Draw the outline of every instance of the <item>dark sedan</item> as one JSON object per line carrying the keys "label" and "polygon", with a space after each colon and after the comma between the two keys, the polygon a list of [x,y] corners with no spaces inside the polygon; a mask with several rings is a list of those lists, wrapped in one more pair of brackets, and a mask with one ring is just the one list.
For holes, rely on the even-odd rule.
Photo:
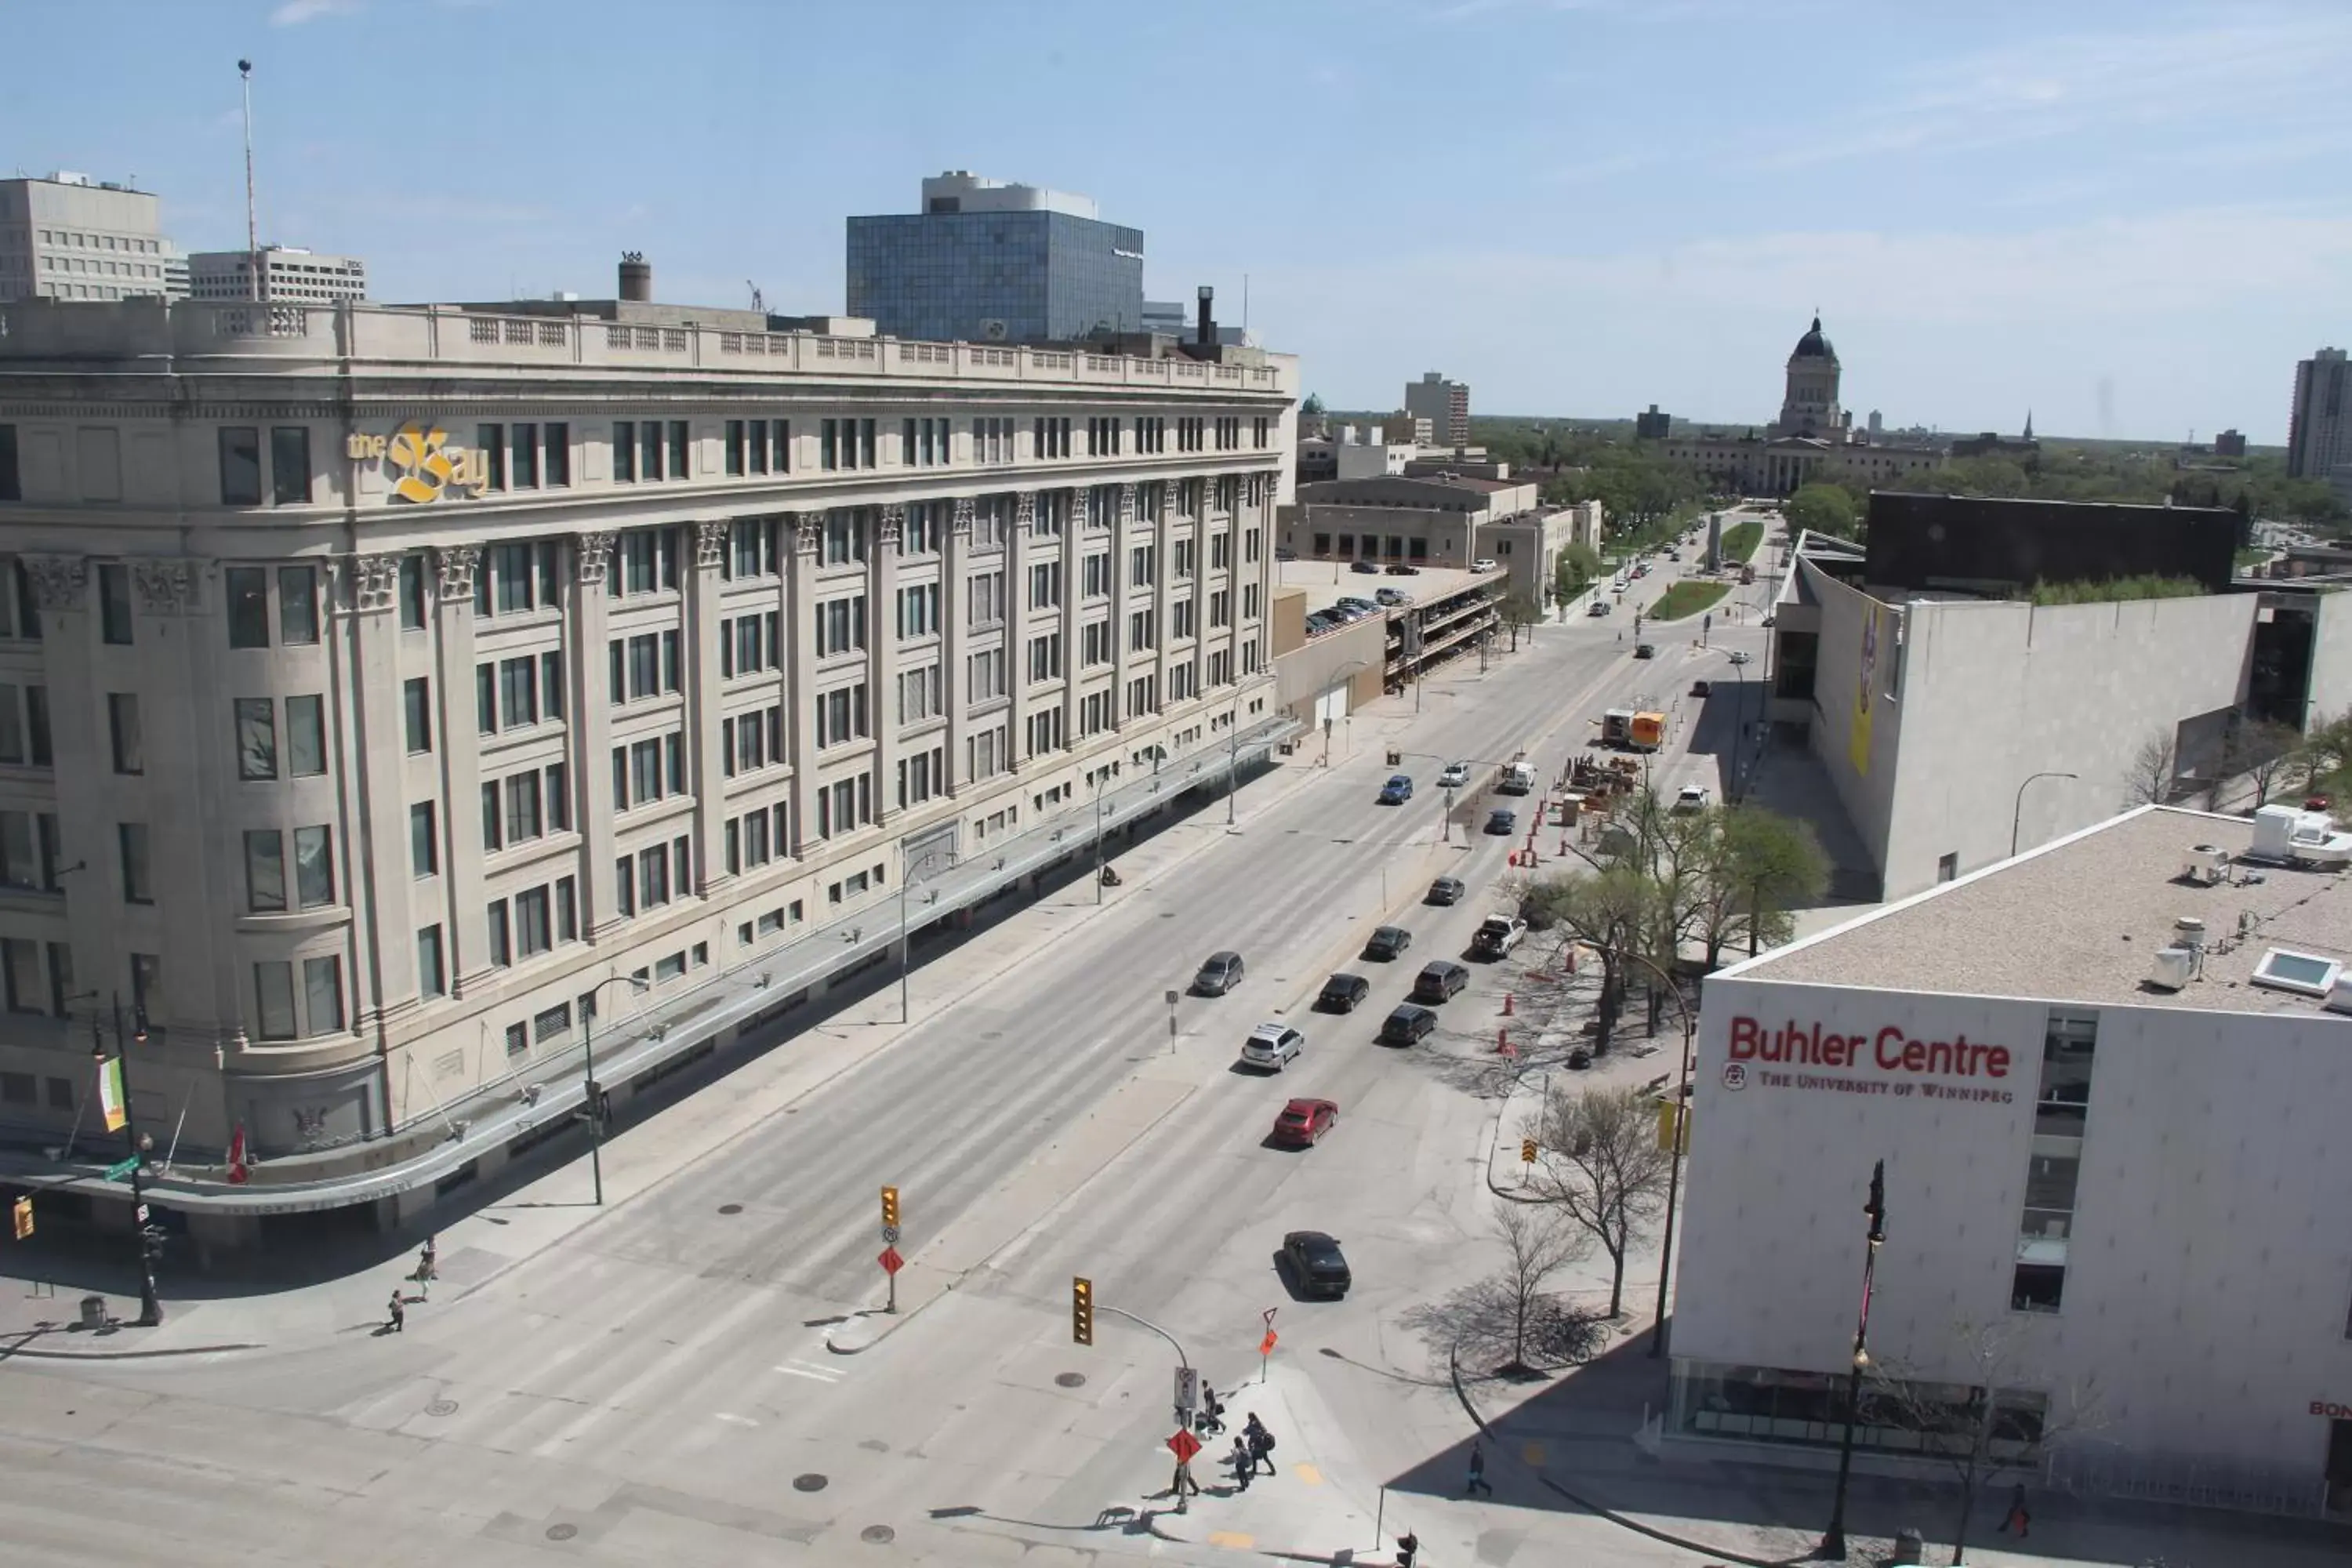
{"label": "dark sedan", "polygon": [[1368,941],[1362,953],[1367,959],[1382,962],[1393,961],[1411,946],[1412,935],[1408,930],[1395,926],[1383,926],[1376,929]]}
{"label": "dark sedan", "polygon": [[1339,1013],[1351,1012],[1369,996],[1370,984],[1364,977],[1349,973],[1335,973],[1328,978],[1319,993],[1315,1005],[1318,1010]]}
{"label": "dark sedan", "polygon": [[1334,1299],[1344,1297],[1352,1284],[1350,1272],[1338,1240],[1327,1234],[1315,1231],[1294,1231],[1285,1236],[1281,1254],[1282,1263],[1298,1294],[1305,1296],[1325,1296]]}
{"label": "dark sedan", "polygon": [[1510,810],[1498,808],[1490,813],[1484,828],[1485,833],[1495,836],[1511,836],[1516,830],[1516,814]]}

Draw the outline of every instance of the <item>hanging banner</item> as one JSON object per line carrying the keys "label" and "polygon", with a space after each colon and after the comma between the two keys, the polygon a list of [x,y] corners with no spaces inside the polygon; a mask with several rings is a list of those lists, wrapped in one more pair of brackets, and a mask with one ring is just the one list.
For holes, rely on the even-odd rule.
{"label": "hanging banner", "polygon": [[127,1122],[121,1060],[119,1057],[105,1060],[100,1068],[100,1091],[106,1130],[110,1132],[122,1131]]}

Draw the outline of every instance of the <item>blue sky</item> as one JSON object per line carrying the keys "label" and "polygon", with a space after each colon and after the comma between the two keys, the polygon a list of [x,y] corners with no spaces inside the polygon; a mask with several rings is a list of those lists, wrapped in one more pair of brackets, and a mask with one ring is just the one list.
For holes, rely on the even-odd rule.
{"label": "blue sky", "polygon": [[1250,323],[1270,345],[1305,356],[1307,384],[1337,406],[1394,405],[1405,380],[1433,368],[1470,382],[1476,412],[1624,416],[1651,402],[1693,418],[1761,421],[1777,409],[1781,361],[1817,304],[1843,362],[1850,405],[1948,429],[2016,428],[2030,405],[2042,433],[2175,437],[2235,425],[2259,442],[2283,441],[2294,361],[2352,331],[2352,4],[1803,0],[1261,0],[1249,5],[727,0],[0,0],[12,73],[0,110],[5,163],[128,178],[164,196],[166,230],[190,249],[244,243],[236,58],[254,58],[263,238],[363,255],[383,299],[481,298],[564,289],[605,295],[621,249],[647,251],[664,300],[739,305],[757,281],[772,309],[838,310],[845,215],[912,209],[920,176],[951,166],[1081,192],[1147,234],[1149,293],[1181,300],[1208,281],[1232,321],[1249,277]]}

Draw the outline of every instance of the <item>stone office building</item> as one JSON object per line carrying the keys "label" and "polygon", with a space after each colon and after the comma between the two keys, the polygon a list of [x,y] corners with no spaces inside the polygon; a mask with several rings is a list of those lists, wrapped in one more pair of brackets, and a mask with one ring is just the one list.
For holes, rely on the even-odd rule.
{"label": "stone office building", "polygon": [[[182,1118],[179,1162],[157,1201],[198,1214],[269,1184],[347,1184],[284,1209],[383,1200],[386,1215],[501,1159],[517,1097],[559,1082],[607,977],[607,1011],[698,1009],[695,1033],[745,1014],[751,963],[780,994],[890,952],[901,879],[960,868],[936,919],[1046,864],[1068,825],[1128,814],[1127,783],[1198,754],[1222,766],[1276,727],[1266,628],[1273,508],[1288,453],[1296,361],[1266,354],[1170,360],[772,331],[749,312],[704,311],[698,325],[635,325],[635,307],[258,306],[152,301],[0,309],[0,1144],[57,1144],[90,1089],[89,1017],[117,996],[151,1025],[132,1085],[142,1128]],[[239,1130],[261,1166],[233,1190],[220,1154]]]}

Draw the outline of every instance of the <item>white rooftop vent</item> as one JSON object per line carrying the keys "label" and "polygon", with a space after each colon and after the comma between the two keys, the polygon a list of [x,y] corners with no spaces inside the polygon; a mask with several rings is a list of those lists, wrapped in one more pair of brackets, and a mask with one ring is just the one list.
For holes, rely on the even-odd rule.
{"label": "white rooftop vent", "polygon": [[2227,880],[2230,859],[2229,852],[2221,847],[2210,844],[2200,844],[2191,847],[2183,868],[2182,879],[2193,884],[2212,887]]}
{"label": "white rooftop vent", "polygon": [[2184,916],[2175,919],[2175,940],[2178,944],[2192,950],[2202,950],[2207,942],[2207,928],[2200,917]]}
{"label": "white rooftop vent", "polygon": [[2252,845],[2252,853],[2263,858],[2332,869],[2352,865],[2352,835],[2335,831],[2333,822],[2325,812],[2299,810],[2283,805],[2265,805],[2256,812]]}
{"label": "white rooftop vent", "polygon": [[2352,1015],[2352,973],[2340,973],[2335,982],[2324,1005],[2329,1010]]}
{"label": "white rooftop vent", "polygon": [[2158,989],[2177,992],[2185,987],[2192,978],[2197,957],[2190,949],[2179,946],[2168,946],[2156,952],[2148,984]]}

